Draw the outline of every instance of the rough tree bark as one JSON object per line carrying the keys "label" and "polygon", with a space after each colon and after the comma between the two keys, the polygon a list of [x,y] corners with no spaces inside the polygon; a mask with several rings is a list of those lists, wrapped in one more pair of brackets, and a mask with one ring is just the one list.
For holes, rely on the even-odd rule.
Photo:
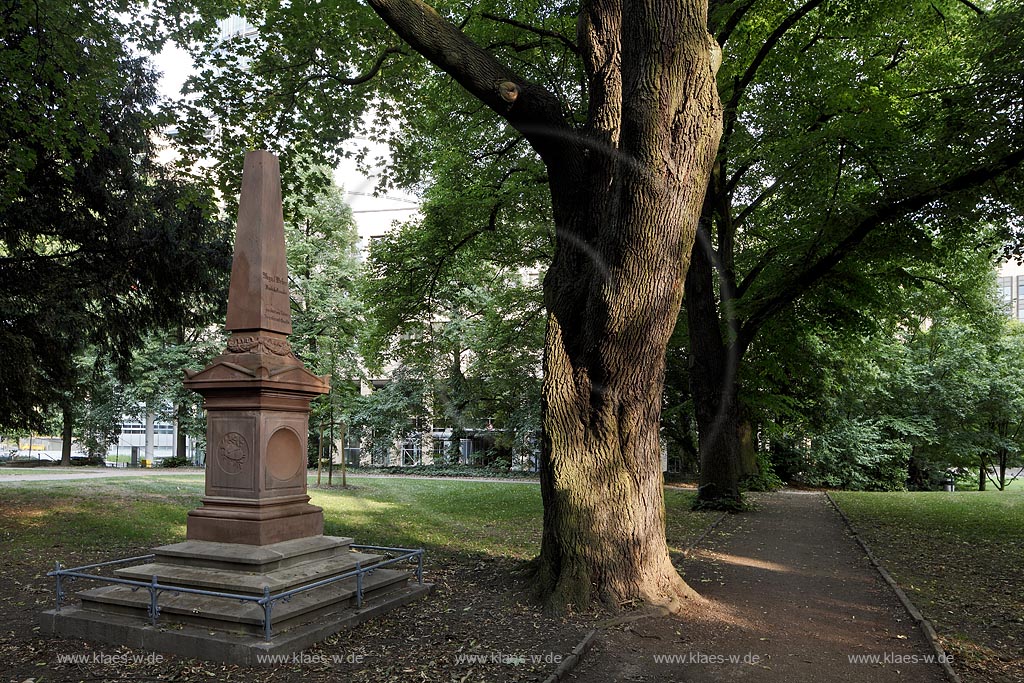
{"label": "rough tree bark", "polygon": [[721,52],[707,31],[707,3],[696,0],[594,0],[582,3],[577,39],[589,85],[589,112],[581,130],[567,124],[563,106],[550,92],[517,76],[419,0],[368,0],[371,6],[407,44],[445,71],[522,133],[547,165],[557,239],[555,254],[543,285],[548,317],[544,359],[541,474],[544,522],[537,586],[548,607],[555,610],[597,599],[613,607],[637,601],[672,604],[684,597],[696,597],[671,564],[664,536],[664,503],[660,465],[659,428],[666,346],[678,315],[687,265],[707,181],[721,131],[721,108],[714,82]]}

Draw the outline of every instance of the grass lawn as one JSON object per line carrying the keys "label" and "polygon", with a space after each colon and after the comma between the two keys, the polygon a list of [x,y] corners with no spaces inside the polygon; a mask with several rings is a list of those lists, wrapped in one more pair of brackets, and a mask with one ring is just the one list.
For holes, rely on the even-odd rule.
{"label": "grass lawn", "polygon": [[[353,536],[357,543],[418,547],[449,552],[526,559],[538,553],[543,516],[538,485],[411,479],[350,477],[350,489],[309,487],[312,503],[325,509],[325,534]],[[6,483],[0,489],[0,539],[4,541],[2,554],[45,551],[59,560],[62,548],[75,551],[104,549],[115,555],[118,548],[135,548],[184,540],[186,511],[198,506],[203,492],[203,474],[164,475]],[[678,552],[714,520],[715,514],[689,512],[692,492],[666,490],[667,534],[671,548]]]}
{"label": "grass lawn", "polygon": [[1020,579],[1024,576],[1024,490],[979,492],[867,493],[840,492],[832,494],[877,556],[925,615],[934,623],[946,649],[955,657],[954,667],[966,681],[1024,681],[1024,590]]}

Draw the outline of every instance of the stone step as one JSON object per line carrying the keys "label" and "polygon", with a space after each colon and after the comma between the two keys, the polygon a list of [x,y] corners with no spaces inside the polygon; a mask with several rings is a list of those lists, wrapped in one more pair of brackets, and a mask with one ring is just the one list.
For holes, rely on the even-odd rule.
{"label": "stone step", "polygon": [[268,572],[315,560],[338,556],[348,552],[353,539],[348,537],[314,536],[262,546],[194,540],[154,548],[155,563],[205,567],[237,571]]}
{"label": "stone step", "polygon": [[412,583],[373,598],[360,609],[341,609],[336,613],[326,613],[322,619],[310,619],[285,630],[275,629],[271,642],[249,633],[236,633],[184,624],[173,624],[171,628],[163,626],[151,627],[146,619],[137,616],[87,610],[67,605],[59,612],[50,609],[39,616],[42,632],[92,641],[122,645],[244,666],[266,666],[272,664],[267,655],[288,655],[307,648],[340,631],[353,627],[388,611],[397,609],[429,593],[433,585]]}
{"label": "stone step", "polygon": [[[229,632],[262,635],[264,615],[263,608],[252,602],[182,593],[161,592],[159,599],[160,614],[158,624],[183,624]],[[356,579],[351,577],[338,582],[296,594],[287,601],[276,601],[272,608],[271,621],[275,634],[329,613],[339,613],[355,609]],[[79,592],[83,610],[132,616],[148,622],[149,592],[144,589],[133,590],[127,586],[111,585]],[[382,596],[405,588],[413,574],[407,570],[377,569],[363,576],[364,605],[379,600]]]}
{"label": "stone step", "polygon": [[351,552],[342,555],[309,561],[267,572],[243,572],[221,569],[155,562],[119,569],[114,573],[121,578],[149,582],[154,575],[159,583],[168,585],[244,594],[263,595],[265,585],[273,593],[284,591],[302,584],[306,584],[355,569],[358,562],[362,567],[372,566],[384,559],[379,555]]}

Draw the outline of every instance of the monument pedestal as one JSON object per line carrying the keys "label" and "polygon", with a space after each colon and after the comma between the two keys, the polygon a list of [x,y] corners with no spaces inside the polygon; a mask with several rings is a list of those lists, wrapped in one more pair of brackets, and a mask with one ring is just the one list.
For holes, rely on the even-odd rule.
{"label": "monument pedestal", "polygon": [[[291,354],[286,341],[280,340],[275,348],[279,353],[230,353],[222,355],[200,373],[190,373],[186,386],[204,395],[208,426],[206,493],[201,507],[189,512],[186,538],[217,542],[263,545],[323,534],[323,517],[321,509],[308,503],[306,475],[309,401],[330,390],[326,379],[310,374]],[[243,337],[248,342],[257,337]]]}
{"label": "monument pedestal", "polygon": [[[307,438],[310,400],[329,391],[328,378],[310,374],[292,352],[286,336],[292,332],[277,158],[266,152],[251,152],[246,157],[226,322],[232,334],[226,351],[200,372],[187,372],[186,386],[204,396],[207,415],[206,487],[201,507],[188,512],[186,542],[156,548],[151,562],[117,570],[116,578],[139,583],[109,585],[80,592],[81,607],[43,613],[43,630],[240,664],[260,664],[262,655],[293,653],[329,635],[429,592],[430,584],[409,584],[410,570],[378,567],[383,556],[353,551],[351,538],[323,536],[323,513],[307,496]],[[265,598],[313,584],[317,586],[271,602],[271,638],[264,641],[267,611],[253,600],[198,594],[193,590]],[[342,579],[345,573],[370,567],[370,571]]]}
{"label": "monument pedestal", "polygon": [[[107,585],[78,592],[82,606],[44,612],[41,621],[42,631],[95,641],[111,643],[248,666],[272,665],[274,655],[288,655],[309,647],[331,635],[406,604],[430,592],[432,585],[411,583],[411,570],[378,567],[361,578],[362,601],[356,600],[357,585],[355,577],[343,579],[273,604],[273,638],[264,640],[264,612],[259,604],[167,590],[159,599],[159,622],[151,626],[149,592],[124,585]],[[261,597],[266,589],[276,593],[343,574],[358,566],[371,567],[381,561],[383,556],[351,550],[351,538],[317,536],[264,545],[251,545],[192,540],[153,549],[156,556],[151,562],[116,571],[118,578],[150,582],[155,578],[162,585]]]}
{"label": "monument pedestal", "polygon": [[[154,578],[162,585],[261,597],[266,589],[275,594],[346,573],[359,566],[372,567],[383,559],[381,555],[350,550],[351,538],[317,536],[260,546],[199,541],[191,541],[155,548],[152,562],[117,570],[118,578],[149,582]],[[264,612],[259,604],[180,592],[167,595],[160,600],[160,620],[232,633],[261,637],[264,633]],[[355,577],[296,595],[286,602],[275,603],[273,610],[273,632],[280,634],[327,613],[338,614],[357,606]],[[149,593],[121,585],[110,585],[78,592],[84,612],[126,615],[142,621],[147,620],[150,603]],[[413,573],[404,569],[379,568],[364,576],[362,581],[363,601],[387,602],[380,599],[391,593],[410,595],[409,579]]]}

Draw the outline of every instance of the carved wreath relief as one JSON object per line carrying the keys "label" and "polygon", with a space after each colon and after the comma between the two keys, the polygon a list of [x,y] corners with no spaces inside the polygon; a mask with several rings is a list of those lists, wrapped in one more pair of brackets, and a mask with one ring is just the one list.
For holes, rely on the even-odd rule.
{"label": "carved wreath relief", "polygon": [[245,337],[232,337],[228,342],[228,351],[231,353],[269,353],[282,356],[292,356],[292,351],[290,345],[287,340],[277,339],[258,336],[247,336]]}
{"label": "carved wreath relief", "polygon": [[222,470],[229,474],[236,474],[240,472],[249,456],[249,447],[244,437],[236,432],[228,432],[221,437],[217,450],[218,462]]}

